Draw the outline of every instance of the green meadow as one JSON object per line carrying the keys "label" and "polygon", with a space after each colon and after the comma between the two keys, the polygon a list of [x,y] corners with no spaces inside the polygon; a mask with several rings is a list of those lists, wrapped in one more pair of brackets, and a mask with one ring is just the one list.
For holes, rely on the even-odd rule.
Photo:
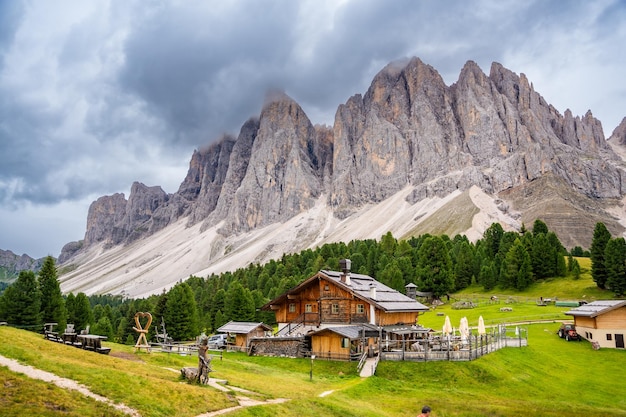
{"label": "green meadow", "polygon": [[[112,350],[110,355],[101,355],[44,340],[42,335],[4,326],[0,327],[0,355],[78,382],[97,394],[137,410],[142,417],[194,416],[236,406],[240,395],[259,401],[282,399],[287,401],[235,409],[223,415],[232,417],[289,416],[415,417],[425,403],[433,408],[432,416],[553,416],[574,415],[597,416],[626,416],[626,351],[609,349],[593,350],[589,342],[567,342],[556,335],[560,320],[572,319],[563,313],[570,308],[551,305],[540,307],[535,301],[540,298],[589,299],[612,298],[596,289],[587,274],[578,280],[564,279],[542,282],[522,294],[498,292],[498,302],[492,302],[489,295],[471,288],[453,297],[448,303],[420,316],[420,324],[440,331],[447,314],[455,327],[465,315],[473,328],[481,315],[488,326],[503,323],[516,323],[528,332],[528,347],[505,348],[470,362],[380,362],[374,377],[359,378],[355,363],[286,358],[250,357],[242,353],[226,352],[213,358],[211,379],[227,380],[230,390],[224,392],[212,387],[190,384],[180,379],[181,367],[197,365],[197,357],[155,352],[135,352],[133,347],[104,342]],[[110,406],[71,391],[9,371],[6,367],[0,367],[0,416],[119,416],[123,414]],[[457,301],[471,301],[476,307],[469,309],[453,309]],[[250,390],[244,394],[237,393],[232,387]],[[512,311],[499,311],[504,306],[511,307]]]}

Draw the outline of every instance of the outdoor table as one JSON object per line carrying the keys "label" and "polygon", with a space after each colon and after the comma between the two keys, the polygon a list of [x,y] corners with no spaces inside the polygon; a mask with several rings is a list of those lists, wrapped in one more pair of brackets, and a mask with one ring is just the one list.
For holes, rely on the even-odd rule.
{"label": "outdoor table", "polygon": [[62,338],[64,343],[70,345],[78,347],[82,347],[82,342],[78,342],[77,339],[77,333],[69,332],[67,332],[62,334]]}
{"label": "outdoor table", "polygon": [[101,345],[101,341],[107,339],[107,337],[98,335],[92,335],[89,334],[85,335],[77,335],[77,337],[80,341],[83,349],[95,351],[99,353],[109,353],[110,348],[103,348]]}

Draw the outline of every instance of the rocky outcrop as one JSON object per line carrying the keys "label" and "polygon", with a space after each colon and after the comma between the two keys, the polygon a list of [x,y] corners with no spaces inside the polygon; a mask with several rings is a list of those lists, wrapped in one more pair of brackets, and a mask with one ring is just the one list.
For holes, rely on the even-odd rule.
{"label": "rocky outcrop", "polygon": [[[128,202],[122,193],[100,198],[90,206],[83,248],[102,241],[107,245],[126,243],[149,235],[184,217],[190,226],[202,222],[201,231],[220,223],[220,233],[226,236],[285,221],[309,209],[323,197],[336,218],[344,218],[365,205],[382,201],[406,187],[412,188],[406,200],[411,204],[428,197],[443,196],[475,186],[492,195],[519,188],[550,175],[582,196],[594,199],[618,199],[626,193],[626,177],[623,162],[606,142],[601,123],[589,112],[580,118],[567,110],[562,115],[536,92],[524,74],[518,75],[494,62],[488,76],[472,60],[465,64],[456,83],[447,87],[437,70],[416,58],[404,62],[390,64],[377,74],[367,92],[355,95],[338,107],[333,127],[314,126],[299,105],[283,93],[270,94],[259,117],[247,121],[236,138],[227,135],[207,148],[194,152],[187,175],[176,193],[168,195],[159,187],[148,187],[139,183],[133,184]],[[611,140],[626,145],[626,118],[613,134]],[[74,245],[64,250],[63,259],[81,250]]]}
{"label": "rocky outcrop", "polygon": [[127,201],[123,193],[117,193],[111,196],[105,196],[92,203],[88,211],[87,228],[84,241],[84,246],[89,246],[103,241],[106,247],[132,241],[153,233],[168,225],[176,216],[171,215],[166,204],[171,199],[159,186],[148,187],[136,181],[132,186],[129,198]]}
{"label": "rocky outcrop", "polygon": [[[315,129],[299,105],[286,95],[282,94],[270,98],[262,110],[258,130],[250,151],[250,157],[246,172],[234,194],[231,203],[226,212],[225,229],[232,231],[244,231],[286,220],[313,206],[323,190],[323,178],[325,163],[319,150],[324,146],[317,142],[318,137]],[[238,177],[233,173],[232,178]]]}
{"label": "rocky outcrop", "polygon": [[20,271],[25,270],[30,270],[37,272],[41,267],[45,258],[35,259],[25,254],[18,255],[9,250],[4,250],[0,249],[0,274],[3,282],[4,280],[11,281],[18,276]]}
{"label": "rocky outcrop", "polygon": [[614,130],[612,133],[611,138],[610,136],[609,141],[623,146],[626,146],[626,117],[624,117],[621,122]]}

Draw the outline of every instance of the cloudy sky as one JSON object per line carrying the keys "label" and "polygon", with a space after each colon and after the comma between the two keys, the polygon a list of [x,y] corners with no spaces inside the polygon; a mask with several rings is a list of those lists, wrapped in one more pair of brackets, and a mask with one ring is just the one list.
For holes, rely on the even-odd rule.
{"label": "cloudy sky", "polygon": [[265,94],[272,89],[283,90],[302,106],[313,123],[332,124],[336,107],[355,93],[364,93],[376,73],[391,61],[416,56],[439,71],[448,85],[455,82],[465,62],[473,59],[487,74],[494,61],[519,74],[524,73],[548,102],[562,113],[568,108],[577,116],[590,109],[602,123],[607,137],[626,115],[626,3],[622,1],[499,0],[489,1],[344,0],[152,1],[96,1],[0,0],[0,248],[35,257],[57,256],[65,243],[83,238],[89,204],[100,196],[123,192],[127,196],[133,181],[162,186],[166,192],[175,192],[186,173],[192,152],[218,139],[225,132],[236,134],[249,117],[259,115]]}

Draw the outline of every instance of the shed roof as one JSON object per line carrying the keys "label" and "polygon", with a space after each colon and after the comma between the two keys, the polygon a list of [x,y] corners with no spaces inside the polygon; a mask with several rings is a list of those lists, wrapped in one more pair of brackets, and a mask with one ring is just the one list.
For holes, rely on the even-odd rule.
{"label": "shed roof", "polygon": [[364,336],[367,337],[378,336],[379,331],[379,327],[369,324],[362,324],[364,325],[337,326],[329,327],[322,329],[309,333],[309,336],[320,334],[326,332],[333,332],[342,336],[353,340],[358,339]]}
{"label": "shed roof", "polygon": [[261,322],[243,322],[231,321],[217,329],[218,332],[227,333],[247,334],[251,332],[260,327],[264,330],[271,330],[273,328]]}
{"label": "shed roof", "polygon": [[626,306],[626,300],[599,300],[578,307],[568,311],[563,314],[574,316],[584,317],[588,317],[592,318],[606,313],[613,310],[621,307]]}

